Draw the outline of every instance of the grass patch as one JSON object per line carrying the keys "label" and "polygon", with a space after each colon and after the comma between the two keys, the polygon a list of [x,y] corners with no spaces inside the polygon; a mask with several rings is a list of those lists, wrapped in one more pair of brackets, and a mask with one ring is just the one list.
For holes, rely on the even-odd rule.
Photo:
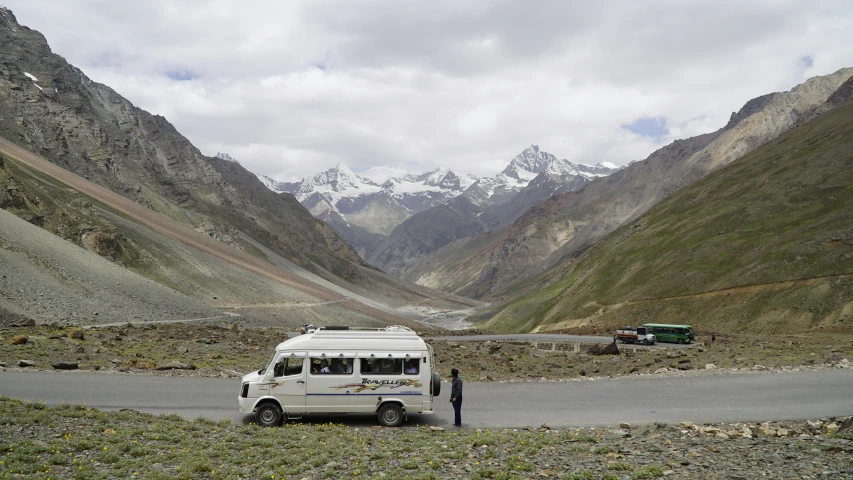
{"label": "grass patch", "polygon": [[661,466],[657,465],[647,465],[640,468],[633,474],[632,478],[637,479],[648,479],[662,477],[663,475],[663,470]]}
{"label": "grass patch", "polygon": [[[288,423],[279,428],[261,428],[255,425],[235,425],[228,421],[187,420],[175,415],[157,416],[134,412],[109,412],[73,405],[52,406],[0,396],[0,480],[61,478],[86,479],[138,478],[151,479],[224,479],[345,478],[368,479],[383,478],[441,479],[448,478],[515,479],[538,477],[540,471],[560,479],[621,478],[613,472],[632,472],[629,462],[610,463],[601,459],[601,453],[625,449],[634,451],[648,446],[645,439],[619,439],[591,449],[606,433],[608,429],[499,429],[451,431],[434,431],[425,426],[400,428],[351,428],[341,424],[310,424]],[[768,438],[760,444],[734,438],[718,445],[720,455],[738,455],[744,448],[763,449],[769,457],[790,439]],[[673,441],[672,452],[657,452],[657,460],[666,465],[679,465],[680,451],[697,440],[677,429],[663,432]],[[813,454],[828,469],[840,469],[848,463],[847,453],[838,447]],[[633,479],[662,477],[662,466],[649,465],[633,470]],[[741,473],[750,476],[782,476],[773,465],[759,465],[756,472]]]}

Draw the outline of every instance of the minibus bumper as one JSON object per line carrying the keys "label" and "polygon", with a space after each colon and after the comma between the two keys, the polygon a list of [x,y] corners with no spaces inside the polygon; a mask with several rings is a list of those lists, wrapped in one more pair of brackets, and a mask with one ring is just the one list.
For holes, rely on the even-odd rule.
{"label": "minibus bumper", "polygon": [[250,414],[254,412],[254,408],[257,398],[246,398],[238,396],[238,401],[239,411],[244,414]]}

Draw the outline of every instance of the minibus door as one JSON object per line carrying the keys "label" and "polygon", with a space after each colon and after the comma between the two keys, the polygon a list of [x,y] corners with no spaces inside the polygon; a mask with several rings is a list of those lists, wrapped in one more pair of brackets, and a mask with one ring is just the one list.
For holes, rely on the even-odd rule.
{"label": "minibus door", "polygon": [[276,397],[280,402],[286,414],[301,414],[305,412],[306,387],[306,352],[283,352],[275,362],[269,385],[269,394]]}

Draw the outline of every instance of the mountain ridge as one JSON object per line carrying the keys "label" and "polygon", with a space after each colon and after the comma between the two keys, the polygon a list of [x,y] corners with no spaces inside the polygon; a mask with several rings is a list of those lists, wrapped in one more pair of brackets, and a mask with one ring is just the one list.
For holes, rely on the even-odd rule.
{"label": "mountain ridge", "polygon": [[620,169],[600,164],[593,166],[574,163],[543,151],[536,145],[531,145],[511,160],[506,168],[496,175],[480,178],[461,194],[442,205],[413,215],[397,226],[383,243],[364,259],[393,275],[406,278],[407,273],[423,259],[445,246],[462,238],[471,237],[500,228],[515,220],[529,208],[556,193],[576,190],[594,179],[612,174]]}
{"label": "mountain ridge", "polygon": [[[551,184],[555,184],[570,175],[588,178],[606,175],[619,169],[614,165],[601,163],[594,166],[574,163],[540,150],[538,146],[532,144],[511,160],[503,171],[493,176],[479,178],[466,174],[460,174],[446,167],[439,167],[429,172],[393,177],[380,184],[357,174],[343,163],[314,175],[305,177],[300,182],[277,182],[261,175],[257,175],[267,187],[275,191],[291,193],[316,217],[328,223],[366,259],[373,258],[396,227],[412,216],[447,203],[459,196],[468,193],[472,202],[479,205],[503,203],[511,196],[521,191],[540,175],[545,174]],[[551,192],[561,191],[561,185],[552,185]],[[574,188],[577,183],[569,179],[565,181]],[[517,206],[511,209],[514,214],[521,208]],[[478,223],[470,218],[461,221]]]}
{"label": "mountain ridge", "polygon": [[[420,275],[430,280],[426,284],[433,286],[444,284],[457,285],[452,291],[476,298],[496,300],[511,298],[513,289],[524,289],[524,281],[565,258],[578,255],[596,241],[676,191],[751,151],[807,118],[853,75],[853,69],[848,68],[826,75],[809,79],[787,92],[778,92],[760,96],[745,103],[743,107],[733,114],[725,126],[716,131],[687,139],[680,139],[654,152],[645,160],[633,162],[611,175],[592,182],[577,191],[577,195],[559,194],[547,200],[536,209],[539,214],[522,217],[511,229],[516,233],[503,235],[503,244],[490,250],[488,265],[481,269],[475,282],[460,282],[453,275],[471,279],[473,274],[452,261],[456,268],[449,270],[443,267],[443,258],[460,257],[459,253],[432,254],[429,268],[414,266]],[[468,261],[469,268],[481,268],[482,259]],[[412,281],[422,281],[412,275],[404,277]]]}
{"label": "mountain ridge", "polygon": [[853,178],[848,174],[853,165],[853,103],[846,91],[853,83],[849,78],[835,90],[841,93],[832,100],[848,97],[824,113],[787,129],[784,133],[675,192],[639,216],[617,228],[574,257],[565,256],[538,277],[531,280],[527,292],[487,315],[489,328],[508,331],[550,331],[586,325],[602,327],[649,322],[693,324],[694,328],[739,333],[800,333],[822,329],[847,333],[853,328],[853,233],[847,220],[853,200]]}

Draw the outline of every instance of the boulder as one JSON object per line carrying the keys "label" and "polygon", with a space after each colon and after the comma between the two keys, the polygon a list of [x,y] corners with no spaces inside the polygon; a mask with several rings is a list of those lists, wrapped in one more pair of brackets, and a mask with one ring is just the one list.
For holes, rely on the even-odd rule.
{"label": "boulder", "polygon": [[599,344],[594,344],[588,348],[587,353],[591,355],[619,355],[620,353],[618,347],[616,343],[609,343],[605,345]]}
{"label": "boulder", "polygon": [[154,370],[162,370],[160,371],[167,370],[194,370],[197,368],[195,365],[181,362],[177,361],[172,361],[167,364],[158,366]]}
{"label": "boulder", "polygon": [[620,429],[618,430],[612,429],[606,431],[604,438],[610,440],[616,440],[632,436],[631,435],[630,432]]}
{"label": "boulder", "polygon": [[73,329],[68,333],[68,337],[72,339],[79,340],[83,340],[85,336],[83,331],[80,329]]}
{"label": "boulder", "polygon": [[59,361],[61,362],[56,362],[52,364],[52,368],[59,370],[75,370],[79,368],[79,364],[76,362],[69,362]]}
{"label": "boulder", "polygon": [[28,360],[20,360],[17,362],[17,366],[23,368],[31,367],[35,367],[36,366],[36,362]]}
{"label": "boulder", "polygon": [[825,359],[823,363],[827,365],[836,365],[841,364],[843,360],[845,360],[844,356],[840,354],[835,354],[829,357],[830,358]]}

